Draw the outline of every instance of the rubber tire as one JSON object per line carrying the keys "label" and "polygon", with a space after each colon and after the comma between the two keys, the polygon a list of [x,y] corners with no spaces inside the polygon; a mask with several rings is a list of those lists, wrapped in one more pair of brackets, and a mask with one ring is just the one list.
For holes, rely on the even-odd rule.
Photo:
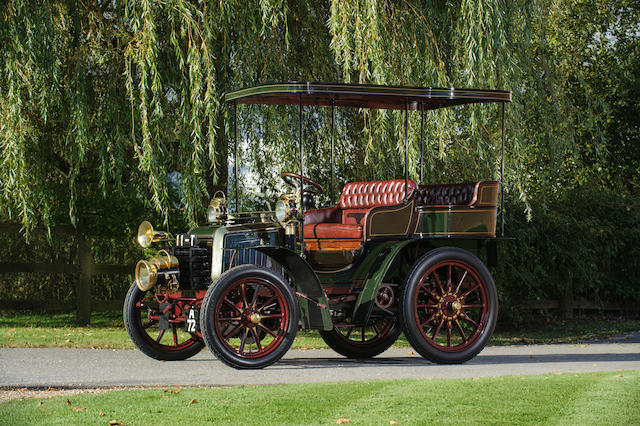
{"label": "rubber tire", "polygon": [[[260,369],[276,363],[290,348],[295,338],[300,315],[298,302],[293,290],[288,282],[281,276],[266,268],[254,265],[247,264],[234,267],[223,273],[209,288],[202,302],[200,317],[200,325],[204,340],[207,346],[218,359],[229,366],[238,369]],[[288,327],[283,340],[272,352],[261,358],[255,359],[248,359],[240,357],[228,350],[218,337],[215,331],[215,325],[213,319],[216,314],[215,310],[218,300],[224,293],[227,287],[239,280],[249,277],[259,277],[275,285],[282,292],[290,314]]]}
{"label": "rubber tire", "polygon": [[188,359],[199,353],[205,346],[204,341],[198,339],[191,345],[181,350],[171,351],[159,347],[154,341],[149,339],[147,333],[140,329],[140,323],[135,319],[136,313],[136,303],[144,293],[133,283],[129,289],[126,296],[123,308],[123,317],[126,329],[132,342],[141,352],[154,359],[165,361],[175,361]]}
{"label": "rubber tire", "polygon": [[[412,347],[424,358],[439,364],[458,364],[466,362],[476,356],[485,347],[492,335],[497,321],[498,311],[498,299],[496,287],[493,279],[487,268],[478,257],[465,250],[453,247],[443,247],[430,251],[417,260],[407,276],[402,289],[401,302],[401,315],[404,333]],[[440,262],[448,259],[452,259],[464,262],[473,267],[484,281],[487,289],[489,304],[489,312],[487,324],[483,333],[472,345],[460,352],[451,353],[439,350],[428,343],[422,335],[413,317],[412,299],[421,278],[431,267]]]}
{"label": "rubber tire", "polygon": [[386,351],[398,338],[402,331],[402,325],[400,319],[396,317],[388,336],[381,340],[370,344],[353,344],[343,337],[342,333],[334,328],[330,331],[319,330],[320,336],[328,346],[336,352],[348,358],[357,359],[366,359],[374,357]]}

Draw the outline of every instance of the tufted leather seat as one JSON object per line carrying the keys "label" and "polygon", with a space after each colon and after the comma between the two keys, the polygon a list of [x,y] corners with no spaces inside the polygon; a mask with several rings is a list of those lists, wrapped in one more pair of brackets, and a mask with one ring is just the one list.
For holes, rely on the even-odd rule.
{"label": "tufted leather seat", "polygon": [[[396,180],[360,182],[355,182],[345,185],[337,206],[324,209],[311,210],[305,213],[304,228],[304,238],[351,239],[362,239],[366,214],[374,207],[400,204],[405,198],[405,179]],[[416,186],[413,181],[409,179],[407,192],[409,199],[413,194]]]}
{"label": "tufted leather seat", "polygon": [[416,191],[416,201],[417,205],[468,205],[472,202],[477,183],[471,183],[450,184],[438,185],[419,185]]}

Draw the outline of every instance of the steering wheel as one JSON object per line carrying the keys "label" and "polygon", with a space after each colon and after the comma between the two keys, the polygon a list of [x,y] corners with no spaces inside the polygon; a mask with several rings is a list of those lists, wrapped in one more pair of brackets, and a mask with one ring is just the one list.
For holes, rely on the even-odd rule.
{"label": "steering wheel", "polygon": [[[323,187],[316,182],[302,175],[302,179],[304,183],[304,191],[311,194],[315,194],[323,192]],[[299,174],[290,172],[282,172],[281,176],[283,180],[286,184],[291,186],[297,188],[300,182],[301,177]]]}

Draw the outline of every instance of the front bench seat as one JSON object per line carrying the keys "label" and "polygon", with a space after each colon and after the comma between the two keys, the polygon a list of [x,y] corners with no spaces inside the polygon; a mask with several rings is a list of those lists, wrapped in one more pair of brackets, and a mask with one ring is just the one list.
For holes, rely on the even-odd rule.
{"label": "front bench seat", "polygon": [[[347,239],[362,240],[365,233],[364,227],[366,222],[366,214],[375,207],[396,205],[402,203],[405,198],[405,180],[400,178],[395,180],[360,182],[349,183],[344,186],[341,196],[337,205],[329,208],[310,210],[304,214],[304,239]],[[409,180],[407,195],[411,198],[416,186],[414,181]]]}

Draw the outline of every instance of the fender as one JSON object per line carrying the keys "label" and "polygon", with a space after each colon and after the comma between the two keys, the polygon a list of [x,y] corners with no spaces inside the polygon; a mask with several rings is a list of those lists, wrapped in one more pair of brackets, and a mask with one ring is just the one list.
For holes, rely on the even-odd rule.
{"label": "fender", "polygon": [[403,241],[395,241],[383,243],[378,246],[367,255],[368,259],[364,261],[362,265],[369,267],[364,283],[364,287],[357,299],[352,317],[354,323],[366,324],[368,321],[375,302],[374,301],[382,281],[396,257],[408,244],[421,242],[418,240],[405,240]]}
{"label": "fender", "polygon": [[319,329],[327,331],[334,329],[325,293],[316,274],[308,263],[298,254],[284,247],[274,247],[258,246],[250,248],[262,252],[277,261],[286,271],[289,276],[292,280],[297,293],[303,327],[309,329]]}

